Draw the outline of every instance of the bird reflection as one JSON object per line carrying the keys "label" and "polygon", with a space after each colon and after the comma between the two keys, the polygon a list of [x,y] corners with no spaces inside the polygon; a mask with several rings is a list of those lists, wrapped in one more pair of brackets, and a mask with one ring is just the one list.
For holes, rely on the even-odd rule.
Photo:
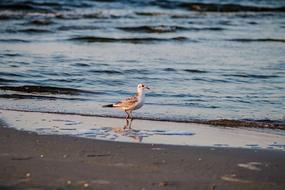
{"label": "bird reflection", "polygon": [[143,139],[143,135],[139,133],[141,131],[137,130],[129,129],[127,130],[123,128],[113,128],[114,129],[112,129],[114,133],[115,131],[115,133],[125,137],[131,138],[133,142],[141,143]]}

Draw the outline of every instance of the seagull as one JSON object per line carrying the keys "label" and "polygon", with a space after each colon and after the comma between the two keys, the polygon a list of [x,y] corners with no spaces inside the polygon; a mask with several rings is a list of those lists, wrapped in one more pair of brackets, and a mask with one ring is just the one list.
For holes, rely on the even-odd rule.
{"label": "seagull", "polygon": [[[137,87],[137,91],[135,95],[131,97],[125,99],[113,104],[103,105],[103,107],[117,108],[125,111],[127,115],[126,118],[126,126],[123,128],[126,129],[127,127],[131,128],[131,124],[133,120],[132,111],[140,108],[144,105],[145,95],[145,89],[151,89],[142,83],[139,83]],[[129,120],[127,119],[131,119],[130,126],[129,124]]]}

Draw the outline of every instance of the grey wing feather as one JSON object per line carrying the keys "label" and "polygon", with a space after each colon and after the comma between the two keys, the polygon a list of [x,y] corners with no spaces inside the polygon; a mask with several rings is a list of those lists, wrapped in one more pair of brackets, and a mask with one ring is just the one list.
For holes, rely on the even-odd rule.
{"label": "grey wing feather", "polygon": [[132,97],[130,97],[124,100],[118,102],[112,105],[115,107],[129,107],[134,104],[138,101],[136,96]]}

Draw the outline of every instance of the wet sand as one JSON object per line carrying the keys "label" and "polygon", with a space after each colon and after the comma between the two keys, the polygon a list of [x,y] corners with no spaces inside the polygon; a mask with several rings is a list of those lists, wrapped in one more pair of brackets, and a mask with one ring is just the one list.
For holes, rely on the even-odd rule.
{"label": "wet sand", "polygon": [[66,135],[89,138],[100,140],[104,140],[124,142],[137,142],[151,144],[163,144],[180,145],[218,147],[247,148],[285,150],[285,134],[283,130],[273,129],[231,127],[223,127],[204,124],[158,121],[134,119],[131,130],[122,130],[126,123],[124,118],[116,118],[89,116],[70,114],[66,114],[38,112],[3,110],[0,109],[0,118],[7,122],[11,127],[22,130],[35,132],[39,134]]}
{"label": "wet sand", "polygon": [[[35,133],[20,131],[10,128],[0,127],[0,189],[95,189],[128,189],[132,190],[153,189],[257,189],[285,189],[285,183],[285,155],[285,151],[223,148],[197,147],[143,144],[112,142],[57,135],[39,135]],[[7,126],[3,122],[1,126]]]}

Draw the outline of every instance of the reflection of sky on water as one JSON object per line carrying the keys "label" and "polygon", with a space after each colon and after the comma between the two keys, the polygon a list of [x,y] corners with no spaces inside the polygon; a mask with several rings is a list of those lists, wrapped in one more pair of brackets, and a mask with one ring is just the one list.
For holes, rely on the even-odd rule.
{"label": "reflection of sky on water", "polygon": [[1,110],[1,119],[4,119],[9,125],[18,129],[22,129],[30,131],[34,131],[40,134],[49,134],[68,135],[89,138],[113,141],[127,142],[164,144],[183,145],[209,146],[214,147],[237,147],[258,149],[263,148],[285,150],[285,136],[284,131],[277,130],[261,129],[230,128],[218,127],[213,127],[206,125],[186,123],[165,122],[142,120],[134,120],[133,129],[123,130],[124,124],[124,119],[85,116],[75,115],[57,114],[22,112]]}

